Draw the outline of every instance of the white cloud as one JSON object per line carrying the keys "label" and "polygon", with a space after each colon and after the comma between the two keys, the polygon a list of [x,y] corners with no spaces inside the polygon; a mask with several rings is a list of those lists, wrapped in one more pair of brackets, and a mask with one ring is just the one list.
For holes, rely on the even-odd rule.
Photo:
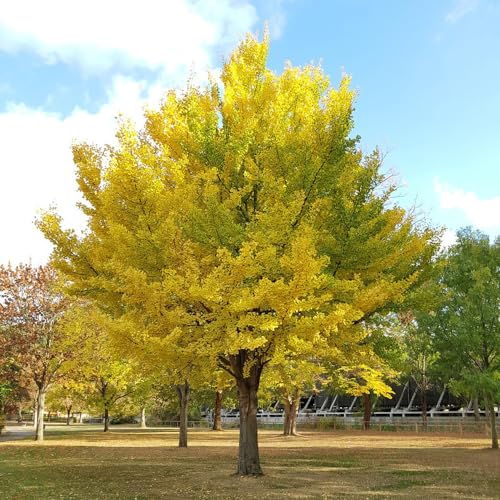
{"label": "white cloud", "polygon": [[204,69],[212,65],[217,57],[217,48],[233,45],[245,32],[251,30],[258,19],[255,8],[247,1],[227,0],[171,0],[167,1],[149,0],[89,0],[82,2],[63,0],[18,0],[14,2],[5,2],[0,10],[0,51],[15,53],[24,50],[35,52],[49,62],[61,62],[78,65],[89,71],[100,71],[118,68],[140,67],[169,73],[184,72],[194,64]]}
{"label": "white cloud", "polygon": [[445,21],[451,24],[458,22],[462,18],[476,10],[479,4],[479,0],[455,0],[453,6],[450,11],[449,10],[445,16]]}
{"label": "white cloud", "polygon": [[466,224],[470,224],[479,229],[484,230],[500,230],[500,196],[495,197],[488,199],[480,199],[474,192],[467,192],[462,189],[453,187],[442,183],[437,179],[433,182],[435,191],[439,196],[440,206],[445,209],[456,209],[462,212],[466,219]]}
{"label": "white cloud", "polygon": [[[0,51],[15,54],[23,50],[36,53],[48,62],[61,62],[76,65],[89,72],[108,71],[112,82],[106,103],[94,114],[77,107],[67,116],[47,112],[42,108],[30,108],[21,102],[9,103],[0,116],[0,135],[2,142],[0,169],[0,263],[33,261],[36,265],[46,262],[51,247],[33,225],[37,212],[55,204],[67,227],[83,228],[83,217],[74,205],[79,199],[75,180],[71,151],[71,142],[86,140],[100,144],[113,143],[116,126],[115,117],[120,113],[132,118],[140,126],[143,106],[156,104],[167,88],[183,87],[188,73],[194,68],[197,79],[204,79],[208,68],[214,69],[221,65],[223,57],[247,31],[251,31],[260,20],[249,0],[144,0],[140,3],[130,0],[90,0],[83,2],[60,0],[19,0],[5,3],[0,10]],[[274,16],[270,23],[271,35],[278,36],[284,22],[280,9],[282,0],[274,0],[268,11]],[[156,71],[156,81],[139,81],[123,76],[131,68],[144,68]]]}
{"label": "white cloud", "polygon": [[99,144],[113,143],[116,126],[116,117],[120,112],[141,124],[143,105],[152,98],[144,82],[138,82],[122,77],[116,77],[109,92],[109,101],[93,114],[76,107],[69,116],[65,117],[38,109],[29,108],[23,104],[9,104],[6,112],[0,114],[0,136],[2,140],[2,158],[0,166],[0,233],[2,237],[0,248],[0,263],[28,262],[30,258],[35,265],[46,261],[51,249],[49,244],[35,228],[33,222],[38,211],[55,204],[68,227],[83,228],[84,218],[74,205],[79,199],[77,191],[70,145],[74,140],[94,142]]}
{"label": "white cloud", "polygon": [[451,246],[456,243],[457,239],[457,236],[455,231],[448,229],[446,229],[443,234],[442,236],[441,243],[441,249],[445,249]]}

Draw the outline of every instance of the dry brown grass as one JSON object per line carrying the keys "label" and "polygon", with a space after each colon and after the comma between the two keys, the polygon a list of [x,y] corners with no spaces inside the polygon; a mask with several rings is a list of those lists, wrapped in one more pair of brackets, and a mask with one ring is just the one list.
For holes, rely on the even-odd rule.
{"label": "dry brown grass", "polygon": [[276,431],[260,431],[261,457],[265,476],[242,478],[233,475],[237,453],[237,431],[212,432],[199,430],[190,432],[190,448],[177,449],[177,432],[173,430],[114,430],[108,434],[97,431],[55,432],[51,429],[44,444],[37,444],[31,441],[0,443],[0,490],[2,499],[77,498],[81,499],[124,498],[148,499],[153,498],[181,499],[188,498],[225,499],[274,498],[413,498],[500,498],[500,453],[489,449],[487,438],[440,435],[411,435],[369,432],[306,432],[296,438],[285,438]]}

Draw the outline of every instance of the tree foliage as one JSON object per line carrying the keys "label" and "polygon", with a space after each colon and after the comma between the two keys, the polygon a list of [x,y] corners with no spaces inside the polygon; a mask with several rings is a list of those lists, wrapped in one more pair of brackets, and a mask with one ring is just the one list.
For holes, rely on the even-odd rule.
{"label": "tree foliage", "polygon": [[484,399],[492,419],[492,446],[498,448],[494,422],[495,417],[494,404],[500,397],[500,238],[491,244],[487,235],[469,228],[458,231],[457,243],[450,247],[443,256],[442,270],[438,280],[441,288],[439,305],[429,314],[424,314],[419,317],[419,326],[432,341],[432,346],[439,354],[439,363],[441,371],[451,380],[451,385],[456,391],[470,396],[479,395]]}
{"label": "tree foliage", "polygon": [[261,42],[248,35],[223,66],[220,86],[214,81],[203,89],[190,84],[183,93],[169,91],[159,109],[147,111],[144,129],[138,130],[124,121],[117,133],[119,145],[115,148],[78,144],[74,149],[78,183],[85,200],[81,207],[88,218],[88,230],[82,237],[62,229],[59,216],[48,212],[39,225],[55,246],[52,262],[70,279],[72,292],[98,301],[101,307],[114,317],[133,324],[132,343],[156,346],[151,356],[176,369],[185,361],[217,364],[234,377],[240,396],[240,449],[238,473],[260,474],[256,426],[257,394],[263,368],[284,351],[298,354],[322,349],[353,350],[363,334],[351,326],[402,302],[409,290],[424,279],[426,266],[435,251],[436,234],[390,200],[395,188],[381,172],[381,155],[376,151],[365,156],[351,136],[354,93],[346,76],[335,90],[319,66],[298,68],[287,65],[280,76],[266,68],[268,38]]}
{"label": "tree foliage", "polygon": [[26,265],[20,265],[15,268],[0,266],[0,324],[3,337],[2,344],[12,363],[17,366],[24,377],[34,383],[37,389],[36,440],[43,440],[43,417],[45,396],[48,388],[60,375],[64,365],[77,356],[78,352],[79,339],[66,323],[66,315],[71,305],[69,300],[61,291],[55,270],[49,266],[33,267]]}

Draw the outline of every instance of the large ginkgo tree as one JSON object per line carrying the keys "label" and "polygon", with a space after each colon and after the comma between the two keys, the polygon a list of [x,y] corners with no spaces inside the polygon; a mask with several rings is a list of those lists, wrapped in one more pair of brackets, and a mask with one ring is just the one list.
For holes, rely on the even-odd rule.
{"label": "large ginkgo tree", "polygon": [[395,187],[382,175],[380,153],[363,154],[352,136],[353,93],[347,76],[334,89],[319,66],[297,68],[288,64],[280,75],[267,68],[268,43],[248,35],[224,64],[220,79],[202,88],[189,84],[183,93],[169,91],[159,108],[146,111],[145,126],[139,130],[126,121],[118,128],[116,148],[81,144],[74,147],[74,158],[88,226],[83,237],[61,228],[61,219],[54,213],[47,213],[39,223],[47,238],[54,243],[53,264],[67,276],[72,292],[97,301],[106,313],[135,326],[133,344],[157,342],[167,364],[176,363],[175,350],[180,347],[183,361],[188,354],[197,362],[216,363],[234,377],[239,396],[240,438],[238,474],[261,474],[257,437],[258,390],[262,371],[281,351],[297,356],[322,348],[339,353],[344,349],[370,349],[353,325],[368,321],[373,314],[401,303],[409,291],[425,278],[425,269],[435,251],[437,235],[391,201]]}

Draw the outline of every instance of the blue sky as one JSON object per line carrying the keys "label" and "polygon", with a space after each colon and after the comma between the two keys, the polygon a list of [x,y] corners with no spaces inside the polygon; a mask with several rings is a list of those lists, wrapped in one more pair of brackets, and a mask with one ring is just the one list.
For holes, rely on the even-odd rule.
{"label": "blue sky", "polygon": [[69,147],[73,139],[83,139],[103,143],[113,141],[114,118],[120,111],[140,122],[141,108],[157,103],[166,88],[182,87],[193,67],[202,80],[208,68],[215,71],[246,31],[261,32],[267,19],[272,37],[269,66],[279,72],[287,59],[296,65],[319,61],[336,85],[343,71],[352,76],[352,85],[357,91],[356,130],[366,151],[378,145],[386,155],[385,167],[398,173],[402,196],[398,201],[410,207],[415,202],[434,225],[449,227],[448,240],[459,227],[472,224],[493,236],[500,234],[500,156],[497,150],[500,137],[500,0],[197,0],[161,0],[85,2],[19,0],[0,10],[0,197],[1,229],[0,263],[32,260],[37,263],[45,262],[51,249],[31,224],[38,210],[56,204],[70,227],[83,224],[74,206],[77,196]]}

